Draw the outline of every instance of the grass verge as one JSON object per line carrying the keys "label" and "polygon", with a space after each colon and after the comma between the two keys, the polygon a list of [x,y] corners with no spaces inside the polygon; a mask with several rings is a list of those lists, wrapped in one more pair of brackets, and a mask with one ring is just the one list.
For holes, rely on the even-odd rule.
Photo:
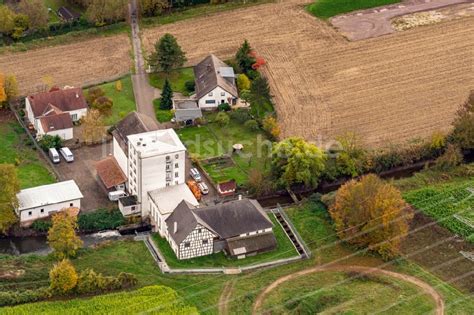
{"label": "grass verge", "polygon": [[359,10],[367,9],[380,6],[397,3],[401,2],[401,0],[340,0],[315,0],[315,2],[307,6],[308,11],[315,16],[323,19],[327,19],[337,15],[354,11]]}
{"label": "grass verge", "polygon": [[170,121],[174,116],[173,112],[170,110],[164,110],[160,108],[160,99],[155,99],[153,102],[154,107],[156,116],[156,119],[161,123],[170,122]]}

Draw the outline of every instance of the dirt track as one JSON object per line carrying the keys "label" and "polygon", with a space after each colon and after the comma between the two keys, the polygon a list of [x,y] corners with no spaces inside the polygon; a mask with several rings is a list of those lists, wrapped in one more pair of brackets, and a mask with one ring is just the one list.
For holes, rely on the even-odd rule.
{"label": "dirt track", "polygon": [[436,304],[435,315],[444,315],[444,301],[441,295],[431,286],[417,278],[407,275],[393,272],[377,268],[364,267],[360,266],[332,266],[330,267],[318,267],[307,269],[279,278],[263,290],[257,297],[253,307],[253,314],[257,314],[266,296],[274,289],[283,283],[304,275],[317,272],[344,271],[349,271],[365,273],[370,273],[387,276],[402,280],[418,286],[424,293],[432,297]]}
{"label": "dirt track", "polygon": [[37,91],[38,86],[42,84],[42,78],[48,76],[52,77],[55,85],[62,86],[66,85],[77,86],[102,82],[108,79],[122,75],[130,71],[131,63],[130,53],[131,47],[129,38],[125,35],[99,38],[67,45],[43,48],[19,53],[8,53],[0,55],[0,71],[6,73],[12,73],[16,75],[20,88],[20,93],[24,95]]}
{"label": "dirt track", "polygon": [[457,108],[463,102],[474,85],[473,67],[474,63],[474,18],[466,18],[359,42],[348,42],[335,30],[322,21],[317,20],[305,12],[300,0],[292,2],[273,3],[180,22],[144,31],[144,46],[149,50],[157,39],[166,32],[174,34],[187,53],[189,64],[194,64],[211,52],[224,59],[233,55],[241,42],[246,38],[267,61],[265,72],[269,79],[284,137],[291,136],[302,136],[308,139],[328,141],[347,131],[355,132],[370,145],[377,146],[392,142],[402,142],[419,137],[428,137],[436,130],[447,131]]}

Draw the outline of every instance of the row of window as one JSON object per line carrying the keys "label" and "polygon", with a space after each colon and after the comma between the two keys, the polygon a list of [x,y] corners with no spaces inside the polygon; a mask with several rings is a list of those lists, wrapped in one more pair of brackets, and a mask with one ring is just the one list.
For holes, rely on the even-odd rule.
{"label": "row of window", "polygon": [[[213,92],[209,92],[211,93],[208,93],[208,96],[212,97],[213,96]],[[225,96],[225,92],[221,92],[220,94],[221,96]]]}
{"label": "row of window", "polygon": [[[28,211],[28,216],[32,216],[33,212],[34,211]],[[42,208],[41,210],[40,208],[40,213],[43,214],[44,214],[44,208]],[[75,205],[72,203],[70,203],[69,206],[72,207]]]}

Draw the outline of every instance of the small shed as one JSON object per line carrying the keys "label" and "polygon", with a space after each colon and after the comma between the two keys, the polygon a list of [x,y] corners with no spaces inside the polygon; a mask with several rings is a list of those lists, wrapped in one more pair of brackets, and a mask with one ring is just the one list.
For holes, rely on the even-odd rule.
{"label": "small shed", "polygon": [[68,22],[79,20],[81,16],[82,15],[78,13],[73,10],[63,6],[58,9],[58,15],[64,20]]}
{"label": "small shed", "polygon": [[230,180],[230,181],[219,183],[217,186],[218,193],[222,196],[232,196],[235,192],[237,188],[237,185],[235,180]]}
{"label": "small shed", "polygon": [[173,100],[173,106],[175,110],[175,118],[176,122],[188,125],[194,124],[196,119],[202,118],[202,112],[198,105],[197,100],[185,99],[183,100]]}
{"label": "small shed", "polygon": [[97,174],[103,184],[108,191],[117,190],[124,190],[127,179],[126,175],[123,172],[115,158],[116,157],[110,156],[106,158],[97,162],[95,166],[96,166]]}

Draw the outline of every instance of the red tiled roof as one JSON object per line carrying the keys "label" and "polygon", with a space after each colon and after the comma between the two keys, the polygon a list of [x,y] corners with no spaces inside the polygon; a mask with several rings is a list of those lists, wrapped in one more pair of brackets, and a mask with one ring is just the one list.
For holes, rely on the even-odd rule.
{"label": "red tiled roof", "polygon": [[97,173],[100,178],[107,189],[109,189],[115,186],[125,183],[127,179],[124,173],[123,173],[116,160],[112,155],[96,163],[96,167]]}
{"label": "red tiled roof", "polygon": [[55,90],[48,92],[39,93],[34,95],[28,96],[28,99],[31,105],[32,110],[35,117],[41,116],[49,105],[53,105],[62,111],[72,111],[87,108],[87,104],[85,99],[81,88],[69,88],[71,89]]}
{"label": "red tiled roof", "polygon": [[237,187],[235,179],[230,181],[221,183],[218,184],[218,191],[221,195],[225,195],[232,194],[234,193]]}
{"label": "red tiled roof", "polygon": [[45,133],[52,131],[72,128],[73,127],[73,123],[71,118],[69,114],[67,113],[61,113],[57,114],[51,114],[40,117],[39,120],[41,123],[43,129]]}

